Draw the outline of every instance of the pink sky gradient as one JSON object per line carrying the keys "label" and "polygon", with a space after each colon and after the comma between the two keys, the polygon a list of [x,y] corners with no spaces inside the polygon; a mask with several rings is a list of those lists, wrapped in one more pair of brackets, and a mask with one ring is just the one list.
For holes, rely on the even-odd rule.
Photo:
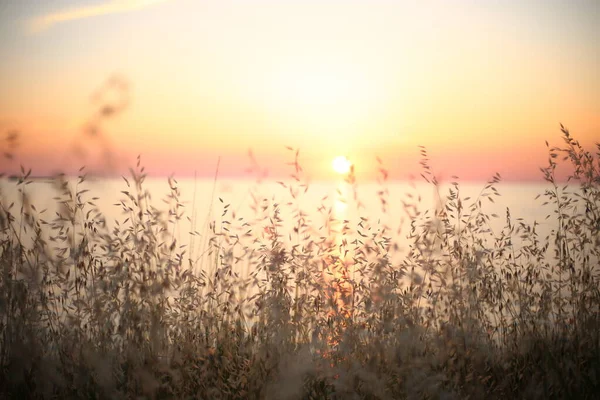
{"label": "pink sky gradient", "polygon": [[[300,149],[301,161],[308,175],[317,180],[335,177],[330,161],[340,154],[351,158],[361,179],[376,177],[378,156],[386,163],[391,179],[403,179],[419,173],[419,145],[427,146],[433,166],[441,176],[457,175],[466,180],[485,180],[498,171],[508,180],[537,180],[548,156],[544,141],[560,146],[560,122],[589,149],[600,139],[600,7],[596,1],[409,2],[397,1],[282,1],[102,0],[39,2],[27,0],[4,5],[0,17],[0,87],[0,139],[15,129],[21,133],[15,160],[0,159],[0,173],[16,173],[21,164],[31,167],[36,175],[46,175],[58,170],[75,171],[82,165],[105,174],[124,174],[140,153],[149,174],[212,177],[219,159],[219,174],[229,177],[245,177],[250,164],[249,149],[271,177],[287,177],[290,158],[286,146]],[[90,124],[99,129],[90,136]]]}

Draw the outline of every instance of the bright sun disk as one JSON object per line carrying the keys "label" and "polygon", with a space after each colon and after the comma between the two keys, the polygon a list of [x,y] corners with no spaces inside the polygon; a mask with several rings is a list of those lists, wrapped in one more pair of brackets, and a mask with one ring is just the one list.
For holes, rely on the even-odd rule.
{"label": "bright sun disk", "polygon": [[339,174],[345,174],[349,173],[352,164],[350,160],[348,160],[348,158],[344,156],[337,156],[332,162],[332,166],[335,172]]}

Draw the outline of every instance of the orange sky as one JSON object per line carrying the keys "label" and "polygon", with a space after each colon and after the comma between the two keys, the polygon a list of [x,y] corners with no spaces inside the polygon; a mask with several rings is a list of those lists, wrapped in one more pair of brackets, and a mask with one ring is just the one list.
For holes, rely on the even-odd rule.
{"label": "orange sky", "polygon": [[[442,176],[458,175],[464,179],[487,179],[497,170],[508,179],[535,179],[547,158],[544,141],[560,144],[560,122],[588,147],[600,138],[600,7],[597,1],[383,1],[123,0],[51,1],[27,0],[0,4],[0,136],[16,128],[21,133],[16,162],[0,160],[0,172],[14,172],[20,163],[33,168],[35,174],[43,175],[58,170],[76,170],[81,164],[122,174],[140,153],[150,174],[213,176],[220,156],[220,175],[243,176],[251,163],[247,153],[251,149],[259,165],[273,176],[288,174],[291,156],[284,146],[299,148],[303,165],[314,180],[332,176],[331,160],[340,153],[349,156],[360,175],[371,176],[376,170],[375,156],[383,158],[393,178],[401,179],[418,172],[418,145],[428,146],[433,165]],[[100,123],[101,133],[92,137],[85,131],[103,104],[116,104],[126,96],[125,110]],[[127,84],[119,90],[107,83],[114,75]]]}

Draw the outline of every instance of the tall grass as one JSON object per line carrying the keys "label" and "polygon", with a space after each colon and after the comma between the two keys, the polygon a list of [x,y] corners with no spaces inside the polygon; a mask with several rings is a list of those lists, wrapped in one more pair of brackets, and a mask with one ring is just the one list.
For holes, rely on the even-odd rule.
{"label": "tall grass", "polygon": [[[177,244],[175,230],[185,215],[177,182],[170,178],[166,207],[158,208],[145,188],[146,176],[140,162],[125,181],[120,206],[124,218],[112,223],[96,205],[97,197],[87,190],[84,169],[77,180],[55,177],[57,213],[51,216],[30,202],[30,172],[23,170],[17,184],[20,201],[10,205],[0,192],[0,397],[9,398],[391,399],[403,398],[595,398],[600,389],[600,144],[595,154],[583,149],[563,127],[564,148],[549,148],[549,165],[540,170],[548,184],[542,196],[554,227],[548,236],[540,237],[537,222],[532,225],[506,211],[504,216],[487,215],[484,202],[497,200],[499,176],[492,177],[476,199],[463,197],[458,182],[443,190],[429,167],[426,150],[422,149],[423,177],[435,191],[439,205],[427,211],[410,192],[402,199],[388,198],[386,169],[381,165],[380,198],[383,213],[391,203],[402,204],[410,226],[407,252],[400,252],[394,230],[363,217],[357,225],[334,219],[331,209],[304,210],[300,199],[308,188],[296,155],[289,201],[294,206],[293,223],[284,223],[279,204],[253,195],[254,219],[237,218],[224,199],[219,202],[222,210],[202,232],[191,232],[196,241],[205,240],[202,253]],[[567,185],[556,178],[556,169],[564,163],[571,171]],[[489,228],[494,217],[506,220],[500,232]],[[347,183],[360,195],[351,172]],[[323,222],[321,231],[314,228],[316,222]]]}

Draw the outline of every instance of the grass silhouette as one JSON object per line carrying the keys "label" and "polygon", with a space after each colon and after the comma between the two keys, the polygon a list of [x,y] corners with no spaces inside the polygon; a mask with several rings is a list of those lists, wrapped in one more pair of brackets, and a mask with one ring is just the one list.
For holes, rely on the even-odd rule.
{"label": "grass silhouette", "polygon": [[[289,201],[297,206],[294,223],[285,225],[278,205],[254,198],[255,219],[249,222],[233,217],[226,202],[221,200],[223,214],[204,229],[204,252],[193,255],[175,241],[175,226],[185,215],[177,182],[170,178],[166,209],[157,208],[145,187],[146,176],[140,161],[125,182],[119,206],[128,219],[109,224],[93,193],[87,190],[84,169],[77,180],[55,177],[57,214],[48,216],[28,199],[30,173],[23,169],[17,183],[20,201],[9,205],[0,192],[0,398],[167,398],[262,399],[595,398],[600,389],[600,144],[595,154],[586,150],[561,126],[565,147],[549,149],[549,165],[540,169],[549,187],[542,195],[554,226],[548,237],[539,236],[536,223],[530,225],[507,210],[501,232],[491,232],[483,204],[498,197],[496,175],[485,185],[477,198],[462,198],[459,183],[452,183],[446,192],[435,179],[422,148],[423,177],[439,196],[439,206],[424,211],[417,198],[390,199],[386,190],[388,172],[381,165],[380,200],[384,213],[388,204],[401,201],[410,223],[408,250],[398,263],[393,232],[364,218],[354,227],[347,221],[332,221],[331,212],[323,208],[323,219],[338,224],[338,240],[313,234],[309,216],[296,199],[307,189],[296,154]],[[568,185],[557,181],[556,170],[560,163],[571,167]],[[347,184],[356,188],[351,172]]]}

